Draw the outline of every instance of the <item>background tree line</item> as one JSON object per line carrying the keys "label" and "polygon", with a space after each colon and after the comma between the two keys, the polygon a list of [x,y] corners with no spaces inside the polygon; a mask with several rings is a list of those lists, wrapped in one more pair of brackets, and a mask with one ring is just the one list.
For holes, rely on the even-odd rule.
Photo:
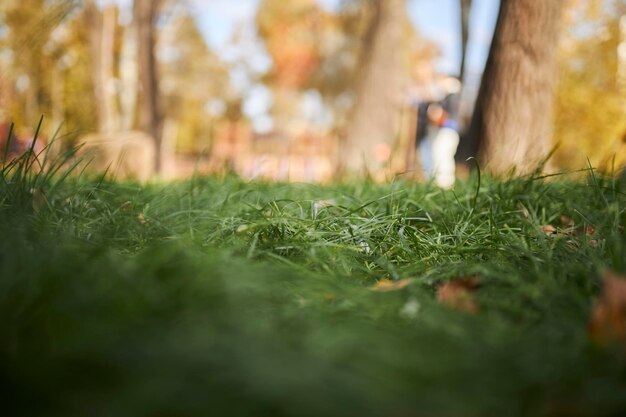
{"label": "background tree line", "polygon": [[[164,154],[179,152],[197,153],[212,146],[218,126],[229,126],[234,137],[250,130],[251,121],[244,110],[247,92],[232,81],[234,68],[243,69],[251,85],[263,85],[272,92],[273,131],[288,138],[297,133],[303,98],[315,95],[330,117],[324,128],[340,142],[338,165],[345,173],[360,174],[394,165],[400,170],[412,147],[408,130],[411,111],[403,97],[413,81],[416,63],[431,63],[437,56],[437,46],[423,39],[407,18],[407,0],[344,0],[337,11],[323,10],[315,0],[261,0],[256,17],[256,32],[273,64],[262,74],[237,61],[225,61],[209,48],[190,7],[184,2],[135,0],[129,14],[112,3],[101,4],[95,1],[39,0],[24,2],[5,0],[0,6],[0,120],[15,122],[20,131],[33,127],[41,113],[49,117],[69,144],[86,131],[116,132],[139,128],[155,139],[157,154],[155,166],[160,169]],[[588,155],[594,164],[608,163],[611,154],[617,154],[617,163],[624,162],[623,136],[626,129],[625,83],[617,76],[626,64],[619,59],[619,46],[624,40],[624,3],[617,0],[576,1],[502,0],[496,30],[472,120],[463,139],[474,143],[473,150],[494,172],[505,172],[515,164],[522,173],[559,144],[553,161],[560,168],[580,167]],[[459,0],[462,55],[459,77],[464,79],[472,0]]]}

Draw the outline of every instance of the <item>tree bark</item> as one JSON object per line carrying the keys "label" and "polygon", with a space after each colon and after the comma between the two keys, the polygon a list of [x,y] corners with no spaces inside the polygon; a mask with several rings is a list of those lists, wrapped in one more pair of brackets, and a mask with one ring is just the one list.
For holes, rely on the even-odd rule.
{"label": "tree bark", "polygon": [[114,79],[114,40],[117,14],[114,6],[107,6],[102,13],[94,0],[86,0],[84,13],[89,33],[89,41],[91,58],[92,78],[96,103],[97,118],[100,132],[111,132],[119,129],[119,114],[116,104],[115,90],[111,87]]}
{"label": "tree bark", "polygon": [[156,48],[156,37],[155,24],[160,6],[160,0],[134,0],[133,10],[136,29],[137,29],[139,81],[140,92],[139,97],[138,120],[139,128],[154,138],[156,147],[155,168],[157,173],[161,172],[163,159],[162,136],[163,117],[160,100],[158,76],[155,50]]}
{"label": "tree bark", "polygon": [[380,0],[373,3],[375,8],[374,17],[366,38],[365,51],[357,78],[355,103],[348,122],[342,158],[342,172],[349,176],[360,176],[366,174],[378,175],[388,162],[388,154],[397,135],[397,103],[402,87],[402,57],[406,12],[406,0]]}
{"label": "tree bark", "polygon": [[515,166],[518,174],[530,173],[538,167],[538,162],[548,154],[551,144],[553,99],[556,71],[556,53],[563,0],[502,0],[495,32],[477,100],[471,128],[471,136],[480,142],[481,158],[486,164],[487,169],[496,174],[505,174]]}
{"label": "tree bark", "polygon": [[469,22],[472,3],[472,0],[460,0],[460,4],[461,34],[461,59],[459,75],[459,79],[462,83],[464,80],[466,69],[466,59],[469,37]]}
{"label": "tree bark", "polygon": [[121,127],[122,131],[129,131],[134,127],[137,107],[138,89],[137,36],[137,31],[134,20],[125,29],[119,67],[121,86],[120,99],[121,113]]}

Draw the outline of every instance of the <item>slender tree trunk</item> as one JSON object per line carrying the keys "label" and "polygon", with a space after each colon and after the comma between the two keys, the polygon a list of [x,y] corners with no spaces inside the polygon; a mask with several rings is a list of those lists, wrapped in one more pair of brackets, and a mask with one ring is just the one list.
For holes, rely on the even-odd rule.
{"label": "slender tree trunk", "polygon": [[469,37],[469,24],[471,8],[472,4],[472,0],[460,0],[460,4],[461,34],[461,61],[459,75],[459,79],[463,82],[465,77],[466,69],[466,60]]}
{"label": "slender tree trunk", "polygon": [[470,134],[480,142],[482,150],[481,155],[490,171],[499,174],[506,173],[516,166],[518,174],[528,173],[537,168],[537,163],[548,154],[551,144],[552,116],[556,66],[556,53],[563,0],[502,0],[495,32],[477,101]]}
{"label": "slender tree trunk", "polygon": [[365,52],[358,76],[356,88],[356,100],[348,122],[342,158],[342,169],[348,176],[358,176],[370,173],[378,175],[388,162],[387,153],[392,147],[397,131],[397,103],[402,87],[402,57],[404,33],[406,17],[406,0],[380,0],[374,3],[376,8],[374,17],[366,39]]}
{"label": "slender tree trunk", "polygon": [[160,5],[160,0],[134,0],[134,17],[137,30],[139,81],[140,92],[139,99],[138,120],[140,129],[154,137],[156,147],[155,168],[157,173],[161,173],[163,155],[162,142],[162,133],[163,117],[161,107],[159,89],[157,66],[155,53],[156,45],[156,32],[154,27]]}

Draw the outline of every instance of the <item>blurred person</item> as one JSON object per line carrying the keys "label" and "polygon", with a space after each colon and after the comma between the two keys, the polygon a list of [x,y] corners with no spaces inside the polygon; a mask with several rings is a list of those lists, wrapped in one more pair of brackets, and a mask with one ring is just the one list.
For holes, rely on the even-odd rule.
{"label": "blurred person", "polygon": [[455,170],[456,172],[455,155],[460,141],[459,130],[459,115],[461,83],[456,77],[446,76],[441,80],[440,85],[445,96],[440,103],[441,108],[440,112],[433,121],[439,127],[432,143],[432,175],[437,185],[442,188],[447,189],[451,188],[454,184],[456,179]]}
{"label": "blurred person", "polygon": [[434,142],[439,130],[439,124],[443,115],[443,108],[437,101],[426,101],[418,105],[418,123],[416,135],[416,142],[419,152],[421,167],[423,174],[426,179],[431,179],[434,174],[434,169],[433,146]]}
{"label": "blurred person", "polygon": [[442,97],[439,87],[436,82],[435,74],[432,65],[423,62],[416,65],[414,76],[416,83],[411,90],[410,94],[411,98],[410,100],[411,106],[417,110],[417,124],[415,134],[415,149],[418,154],[422,174],[425,179],[432,179],[434,171],[434,166],[432,148],[434,140],[438,131],[437,121],[441,114],[441,107],[439,102]]}

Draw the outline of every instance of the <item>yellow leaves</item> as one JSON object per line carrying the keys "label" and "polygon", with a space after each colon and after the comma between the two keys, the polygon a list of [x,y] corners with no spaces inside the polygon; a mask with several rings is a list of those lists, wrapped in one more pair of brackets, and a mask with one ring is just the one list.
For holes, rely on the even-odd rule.
{"label": "yellow leaves", "polygon": [[473,314],[479,312],[479,306],[474,298],[473,293],[478,287],[480,282],[477,277],[467,277],[453,280],[443,283],[437,290],[437,301],[441,304],[451,308]]}
{"label": "yellow leaves", "polygon": [[413,278],[410,278],[393,281],[387,278],[379,279],[374,286],[370,287],[370,290],[378,292],[388,292],[401,290],[409,286],[414,280]]}
{"label": "yellow leaves", "polygon": [[601,293],[592,312],[588,327],[589,332],[591,339],[600,345],[619,344],[626,346],[626,276],[620,275],[611,271],[605,271],[603,275],[603,285]]}

